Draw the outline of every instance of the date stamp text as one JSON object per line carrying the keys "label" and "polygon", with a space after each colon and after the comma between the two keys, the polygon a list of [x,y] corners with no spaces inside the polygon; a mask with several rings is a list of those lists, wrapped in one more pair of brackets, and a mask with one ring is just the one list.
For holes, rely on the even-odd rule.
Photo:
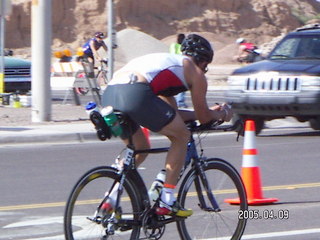
{"label": "date stamp text", "polygon": [[277,220],[275,219],[285,220],[289,219],[289,210],[285,209],[274,210],[270,209],[266,209],[262,210],[258,209],[250,209],[246,210],[239,210],[238,213],[238,217],[241,221],[241,219],[252,220]]}

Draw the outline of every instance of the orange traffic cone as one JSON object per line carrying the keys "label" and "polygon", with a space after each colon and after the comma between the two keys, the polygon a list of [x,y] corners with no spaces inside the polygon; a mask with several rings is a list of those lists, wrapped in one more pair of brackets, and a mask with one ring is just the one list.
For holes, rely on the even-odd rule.
{"label": "orange traffic cone", "polygon": [[[256,148],[255,139],[255,124],[253,120],[247,120],[245,124],[244,146],[243,153],[242,168],[241,173],[242,179],[246,189],[248,204],[251,205],[259,205],[273,203],[279,200],[275,198],[264,198],[262,191],[260,173],[260,169],[258,165],[258,161],[257,156],[258,152]],[[239,204],[239,199],[226,199],[225,202],[232,204]]]}

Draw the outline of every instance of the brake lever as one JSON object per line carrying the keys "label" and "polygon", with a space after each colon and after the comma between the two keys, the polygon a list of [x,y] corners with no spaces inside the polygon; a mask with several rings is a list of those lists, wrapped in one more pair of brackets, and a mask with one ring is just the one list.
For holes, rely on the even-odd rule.
{"label": "brake lever", "polygon": [[242,136],[243,136],[244,132],[244,125],[243,120],[239,119],[240,120],[237,120],[235,124],[233,125],[235,125],[235,129],[239,127],[238,126],[239,124],[240,128],[237,132],[237,136],[236,140],[237,142],[239,141],[239,137]]}

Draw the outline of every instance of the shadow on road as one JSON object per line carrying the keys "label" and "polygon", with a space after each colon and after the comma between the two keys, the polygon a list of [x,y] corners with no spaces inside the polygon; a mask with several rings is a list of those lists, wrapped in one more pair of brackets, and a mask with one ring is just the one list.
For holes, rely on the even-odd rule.
{"label": "shadow on road", "polygon": [[312,136],[319,137],[320,135],[320,131],[304,131],[306,132],[290,133],[283,133],[275,134],[271,134],[265,135],[268,133],[261,133],[263,134],[258,136],[261,137],[301,137]]}

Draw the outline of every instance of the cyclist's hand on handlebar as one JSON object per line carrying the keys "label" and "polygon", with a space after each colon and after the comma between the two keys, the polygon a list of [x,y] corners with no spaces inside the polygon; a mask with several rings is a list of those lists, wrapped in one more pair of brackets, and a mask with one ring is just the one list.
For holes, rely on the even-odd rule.
{"label": "cyclist's hand on handlebar", "polygon": [[224,112],[222,114],[223,117],[220,120],[228,122],[229,121],[230,121],[233,115],[233,109],[232,111],[231,106],[225,103],[221,104],[218,104],[212,107],[211,109],[216,111],[220,111]]}
{"label": "cyclist's hand on handlebar", "polygon": [[222,111],[225,111],[225,116],[223,120],[227,122],[231,120],[233,115],[233,111],[230,105],[224,103],[224,104],[221,105]]}

